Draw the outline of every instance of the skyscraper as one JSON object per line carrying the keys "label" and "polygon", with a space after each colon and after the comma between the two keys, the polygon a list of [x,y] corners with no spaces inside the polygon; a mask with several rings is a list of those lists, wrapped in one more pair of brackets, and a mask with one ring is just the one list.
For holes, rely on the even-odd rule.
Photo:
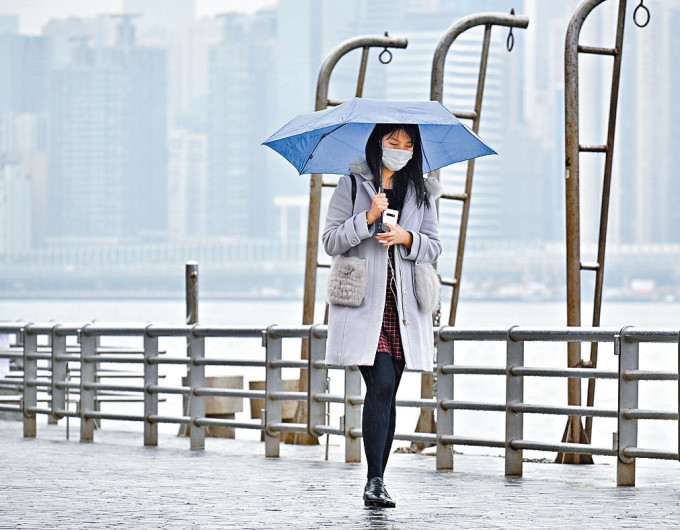
{"label": "skyscraper", "polygon": [[158,49],[138,47],[134,42],[134,30],[129,21],[123,18],[118,29],[117,45],[109,47],[91,47],[82,40],[74,45],[72,60],[68,66],[55,70],[52,115],[51,171],[50,186],[52,197],[52,236],[63,240],[104,239],[137,241],[163,239],[167,234],[166,102],[165,51]]}
{"label": "skyscraper", "polygon": [[222,42],[210,50],[208,122],[209,130],[208,161],[207,234],[215,236],[240,236],[269,233],[268,224],[274,217],[272,204],[274,175],[266,171],[266,158],[262,156],[263,148],[260,144],[270,132],[268,128],[273,112],[273,54],[276,20],[275,11],[263,10],[251,17],[232,15],[223,16],[224,30]]}

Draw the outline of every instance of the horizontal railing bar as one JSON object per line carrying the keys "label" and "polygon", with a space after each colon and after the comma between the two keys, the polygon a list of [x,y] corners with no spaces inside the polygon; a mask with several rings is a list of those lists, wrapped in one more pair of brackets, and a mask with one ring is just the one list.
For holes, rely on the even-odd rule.
{"label": "horizontal railing bar", "polygon": [[82,362],[95,362],[118,363],[144,363],[144,358],[140,356],[136,355],[96,355],[87,357],[81,359]]}
{"label": "horizontal railing bar", "polygon": [[641,409],[625,409],[622,413],[625,419],[638,419],[661,420],[679,420],[678,412],[666,411],[660,411]]}
{"label": "horizontal railing bar", "polygon": [[144,421],[146,416],[142,415],[134,415],[120,414],[110,413],[99,411],[88,411],[83,414],[85,418],[96,419],[105,419],[123,421]]}
{"label": "horizontal railing bar", "polygon": [[81,360],[81,356],[80,353],[67,353],[69,354],[56,355],[54,359],[59,362],[64,362],[75,361],[79,362]]}
{"label": "horizontal railing bar", "polygon": [[269,367],[277,369],[280,368],[299,368],[304,369],[308,368],[309,362],[305,360],[278,360],[269,362]]}
{"label": "horizontal railing bar", "polygon": [[321,393],[313,394],[313,399],[318,402],[337,403],[344,403],[344,395],[338,395]]}
{"label": "horizontal railing bar", "polygon": [[54,386],[59,389],[80,389],[80,383],[76,382],[55,382]]}
{"label": "horizontal railing bar", "polygon": [[194,326],[193,335],[197,337],[214,338],[261,338],[264,328],[256,326],[231,327],[223,326],[215,326],[197,325]]}
{"label": "horizontal railing bar", "polygon": [[615,335],[619,335],[620,329],[594,327],[596,328],[581,328],[537,329],[512,328],[509,333],[511,339],[517,341],[533,341],[550,342],[554,341],[583,342],[613,342]]}
{"label": "horizontal railing bar", "polygon": [[307,392],[285,391],[278,391],[269,393],[269,397],[273,400],[280,400],[303,401],[307,401]]}
{"label": "horizontal railing bar", "polygon": [[507,375],[507,369],[503,367],[476,366],[448,365],[444,365],[439,368],[439,372],[446,375],[458,374],[477,375]]}
{"label": "horizontal railing bar", "polygon": [[436,400],[432,399],[417,399],[413,400],[397,400],[396,403],[397,406],[405,407],[418,408],[426,408],[435,409],[437,408],[437,404]]}
{"label": "horizontal railing bar", "polygon": [[36,388],[51,388],[52,386],[52,382],[50,381],[28,380],[24,381],[24,383],[27,387]]}
{"label": "horizontal railing bar", "polygon": [[596,262],[581,262],[580,265],[581,270],[586,270],[595,271],[599,270],[600,266],[600,264]]}
{"label": "horizontal railing bar", "polygon": [[513,367],[510,371],[513,376],[527,376],[550,377],[588,378],[591,379],[618,379],[618,372],[614,371],[608,371],[586,368],[567,368],[561,369],[529,367]]}
{"label": "horizontal railing bar", "polygon": [[421,433],[401,434],[397,433],[393,436],[395,440],[418,442],[430,443],[435,444],[437,435],[433,433]]}
{"label": "horizontal railing bar", "polygon": [[314,430],[319,433],[325,434],[344,435],[344,431],[341,429],[325,425],[315,425]]}
{"label": "horizontal railing bar", "polygon": [[297,423],[291,423],[275,422],[273,423],[269,423],[268,426],[269,429],[275,432],[300,432],[307,433],[307,424]]}
{"label": "horizontal railing bar", "polygon": [[642,371],[644,370],[625,370],[623,373],[623,379],[630,381],[639,381],[643,380],[648,381],[678,381],[678,373],[674,372]]}
{"label": "horizontal railing bar", "polygon": [[79,413],[76,411],[65,409],[59,409],[55,410],[55,415],[59,417],[79,417]]}
{"label": "horizontal railing bar", "polygon": [[593,417],[608,417],[615,418],[619,415],[617,410],[597,409],[592,407],[576,406],[558,406],[540,405],[521,403],[517,403],[509,405],[512,412],[563,415]]}
{"label": "horizontal railing bar", "polygon": [[510,445],[513,449],[534,450],[569,453],[574,454],[588,454],[593,455],[616,456],[618,452],[612,449],[597,447],[586,444],[570,443],[547,443],[524,440],[511,440]]}
{"label": "horizontal railing bar", "polygon": [[284,327],[274,326],[267,328],[268,336],[274,338],[305,338],[309,336],[310,325],[303,326],[296,326]]}
{"label": "horizontal railing bar", "polygon": [[454,435],[440,435],[439,440],[442,444],[451,445],[479,446],[490,447],[496,447],[501,448],[505,447],[505,442],[501,440],[497,440],[476,438],[472,438]]}
{"label": "horizontal railing bar", "polygon": [[149,393],[162,394],[176,394],[189,395],[191,392],[191,388],[187,387],[170,387],[154,385],[149,385],[146,389]]}
{"label": "horizontal railing bar", "polygon": [[148,421],[152,423],[163,423],[182,424],[187,425],[191,423],[191,418],[186,416],[179,417],[156,415],[149,415],[147,418]]}
{"label": "horizontal railing bar", "polygon": [[198,426],[207,426],[224,427],[239,428],[260,430],[264,429],[260,421],[240,421],[228,419],[214,418],[198,418],[193,422]]}
{"label": "horizontal railing bar", "polygon": [[671,329],[660,329],[636,328],[625,328],[622,333],[622,338],[631,342],[655,342],[672,343],[680,341],[680,331]]}
{"label": "horizontal railing bar", "polygon": [[223,359],[201,358],[193,360],[195,365],[202,366],[220,366],[243,367],[265,367],[265,360],[233,360]]}
{"label": "horizontal railing bar", "polygon": [[468,195],[464,193],[441,193],[443,194],[439,197],[441,198],[449,200],[465,201],[468,199]]}
{"label": "horizontal railing bar", "polygon": [[633,448],[627,447],[622,450],[623,456],[630,458],[648,458],[659,459],[678,460],[679,456],[678,453],[664,450],[641,448]]}
{"label": "horizontal railing bar", "polygon": [[7,412],[22,412],[22,409],[20,405],[4,405],[0,404],[0,411]]}
{"label": "horizontal railing bar", "polygon": [[506,408],[506,404],[474,402],[450,400],[442,400],[441,405],[444,410],[469,410],[486,411],[505,412]]}
{"label": "horizontal railing bar", "polygon": [[52,409],[50,408],[34,407],[28,407],[26,412],[33,414],[43,414],[52,415],[53,413]]}
{"label": "horizontal railing bar", "polygon": [[82,326],[81,331],[82,334],[88,336],[144,336],[145,332],[150,326],[144,323],[121,324],[93,323],[89,323]]}
{"label": "horizontal railing bar", "polygon": [[[583,152],[598,153],[606,153],[609,149],[607,145],[593,145],[579,144],[579,151]],[[595,269],[589,269],[592,270],[597,270],[599,266]],[[582,268],[586,268],[583,265]]]}
{"label": "horizontal railing bar", "polygon": [[193,393],[198,396],[229,397],[256,398],[262,399],[266,397],[266,394],[264,390],[225,389],[223,388],[199,387],[195,389]]}
{"label": "horizontal railing bar", "polygon": [[468,119],[473,120],[477,118],[478,117],[478,113],[477,112],[473,110],[474,111],[455,111],[453,112],[454,116],[455,116],[460,119]]}
{"label": "horizontal railing bar", "polygon": [[578,45],[578,53],[604,55],[613,56],[617,55],[618,51],[614,48],[597,47],[581,45]]}
{"label": "horizontal railing bar", "polygon": [[16,352],[4,352],[0,353],[0,358],[3,359],[22,359],[23,357],[23,353],[19,352],[15,353]]}
{"label": "horizontal railing bar", "polygon": [[115,385],[111,384],[101,383],[93,382],[95,383],[85,383],[80,386],[86,390],[105,390],[110,391],[133,392],[145,392],[146,390],[145,386],[122,385]]}
{"label": "horizontal railing bar", "polygon": [[34,354],[27,355],[24,357],[28,360],[51,360],[51,355],[47,353],[36,353]]}
{"label": "horizontal railing bar", "polygon": [[147,359],[149,364],[156,365],[162,364],[173,365],[190,365],[193,361],[189,358],[166,357],[164,356],[152,356]]}
{"label": "horizontal railing bar", "polygon": [[471,341],[504,341],[507,337],[507,330],[490,330],[468,329],[455,328],[453,327],[447,326],[440,329],[438,335],[440,340],[447,341],[451,340],[462,341],[470,340]]}

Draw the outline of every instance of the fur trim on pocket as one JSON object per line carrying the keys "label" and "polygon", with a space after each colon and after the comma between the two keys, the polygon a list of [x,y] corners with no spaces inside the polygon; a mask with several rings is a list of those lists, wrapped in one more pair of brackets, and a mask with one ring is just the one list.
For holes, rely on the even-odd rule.
{"label": "fur trim on pocket", "polygon": [[432,264],[428,263],[421,263],[415,265],[414,271],[415,295],[417,301],[420,308],[429,312],[434,312],[438,310],[440,306],[441,288],[441,282],[440,278]]}
{"label": "fur trim on pocket", "polygon": [[333,259],[327,282],[326,290],[327,300],[329,304],[356,307],[362,303],[365,294],[367,278],[367,273],[366,260],[361,258],[353,257],[337,256]]}

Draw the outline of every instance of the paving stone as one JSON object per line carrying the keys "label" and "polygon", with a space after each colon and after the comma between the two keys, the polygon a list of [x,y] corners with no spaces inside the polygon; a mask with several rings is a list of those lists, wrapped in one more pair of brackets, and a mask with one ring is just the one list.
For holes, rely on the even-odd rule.
{"label": "paving stone", "polygon": [[680,463],[638,460],[638,487],[617,489],[615,459],[600,457],[593,466],[574,466],[526,462],[522,478],[505,478],[502,457],[463,454],[455,456],[455,471],[436,472],[434,456],[392,454],[385,479],[398,508],[390,510],[364,509],[361,496],[365,478],[365,465],[343,463],[343,447],[332,445],[329,460],[325,462],[323,445],[313,447],[281,445],[281,458],[264,458],[264,444],[247,440],[206,439],[206,451],[189,451],[189,439],[161,434],[158,447],[143,447],[141,432],[117,431],[107,428],[96,431],[93,444],[67,440],[62,425],[39,425],[37,439],[24,439],[20,422],[0,422],[1,476],[0,487],[0,528],[384,528],[558,528],[584,526],[591,528],[629,528],[677,526],[680,519]]}

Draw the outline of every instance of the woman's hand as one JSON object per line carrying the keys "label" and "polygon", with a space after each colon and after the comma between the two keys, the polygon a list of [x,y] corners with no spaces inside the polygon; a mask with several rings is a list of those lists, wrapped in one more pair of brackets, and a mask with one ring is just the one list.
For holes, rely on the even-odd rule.
{"label": "woman's hand", "polygon": [[385,193],[378,193],[374,195],[372,200],[372,204],[366,215],[367,221],[369,225],[375,222],[381,216],[382,212],[388,208],[388,200]]}
{"label": "woman's hand", "polygon": [[405,230],[399,225],[386,224],[384,225],[389,228],[389,232],[378,234],[376,237],[383,246],[387,247],[398,244],[402,244],[407,248],[411,247],[413,239],[411,233]]}

